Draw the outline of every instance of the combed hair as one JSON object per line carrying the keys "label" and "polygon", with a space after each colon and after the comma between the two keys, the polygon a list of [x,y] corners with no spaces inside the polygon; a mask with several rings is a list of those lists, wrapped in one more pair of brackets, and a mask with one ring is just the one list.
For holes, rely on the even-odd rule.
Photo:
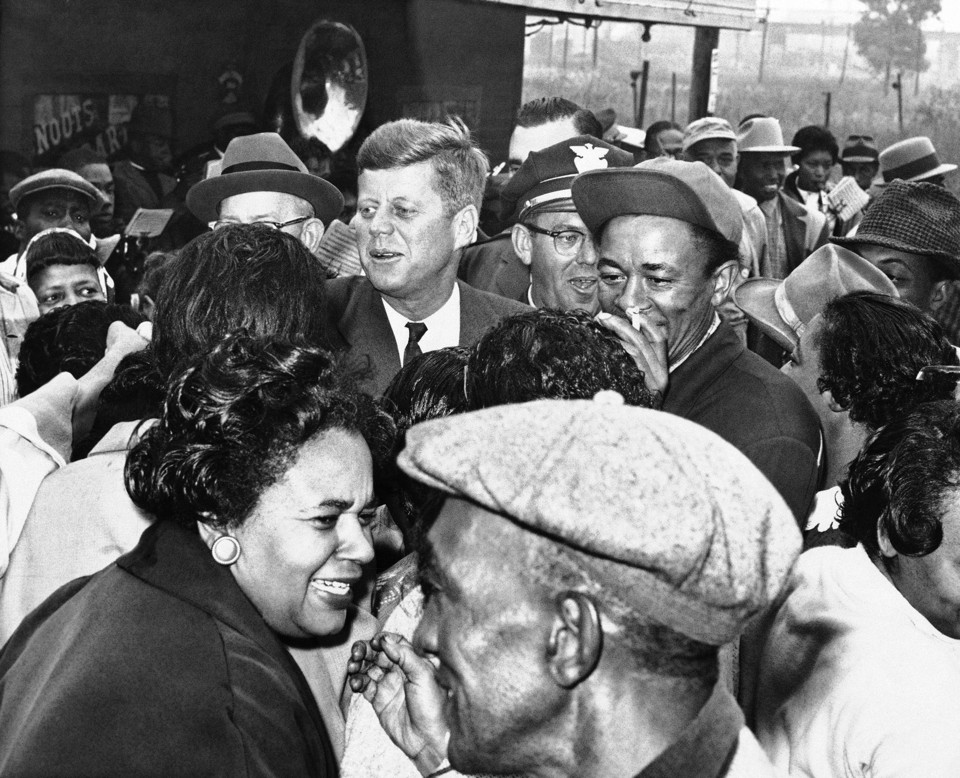
{"label": "combed hair", "polygon": [[517,112],[515,122],[516,126],[525,128],[536,127],[546,124],[570,119],[576,130],[576,134],[585,135],[601,138],[603,134],[602,126],[594,113],[565,98],[555,96],[538,98],[524,103]]}
{"label": "combed hair", "polygon": [[960,484],[960,406],[952,400],[919,405],[912,412],[891,422],[874,434],[851,464],[848,478],[840,484],[843,500],[840,510],[840,527],[857,539],[874,559],[879,558],[878,530],[881,526],[899,554],[916,557],[930,554],[939,547],[943,539],[942,515],[956,500],[956,491]]}
{"label": "combed hair", "polygon": [[90,300],[73,305],[52,309],[30,324],[24,336],[20,350],[16,376],[18,392],[21,397],[33,392],[61,372],[68,372],[76,378],[83,376],[104,356],[108,328],[115,321],[121,321],[133,329],[145,320],[143,316],[128,306],[97,300]]}
{"label": "combed hair", "polygon": [[156,303],[158,296],[159,289],[177,255],[175,251],[168,252],[154,251],[147,256],[144,262],[142,276],[137,286],[137,292],[141,297],[148,296]]}
{"label": "combed hair", "polygon": [[98,271],[101,265],[97,253],[76,234],[64,230],[37,236],[26,251],[26,274],[28,281],[32,280],[42,271],[52,266],[63,265],[72,266],[87,265]]}
{"label": "combed hair", "polygon": [[539,309],[508,317],[486,332],[477,343],[469,359],[465,384],[468,403],[472,409],[543,399],[590,399],[600,390],[616,390],[629,405],[652,407],[655,401],[645,386],[644,375],[613,333],[595,321],[586,312]]}
{"label": "combed hair", "polygon": [[867,292],[857,292],[832,300],[822,312],[823,325],[817,342],[820,360],[818,386],[820,392],[830,391],[835,401],[849,412],[850,419],[875,430],[922,403],[953,398],[956,379],[948,375],[932,375],[930,380],[916,381],[920,368],[931,365],[960,365],[955,349],[945,338],[941,325],[930,316],[909,303],[890,296]]}
{"label": "combed hair", "polygon": [[192,358],[184,371],[172,379],[159,423],[145,431],[128,456],[125,469],[127,490],[135,504],[159,518],[173,520],[195,531],[197,520],[216,527],[236,527],[247,518],[263,491],[278,480],[292,465],[302,445],[324,431],[335,429],[358,434],[367,442],[375,463],[387,455],[392,446],[393,423],[371,397],[343,386],[334,358],[322,348],[293,345],[283,339],[235,333],[205,354]]}
{"label": "combed hair", "polygon": [[790,144],[799,147],[800,151],[792,154],[792,161],[797,165],[805,155],[818,151],[825,151],[829,153],[833,164],[837,164],[839,157],[839,146],[833,134],[826,128],[814,125],[810,125],[801,128],[796,132]]}
{"label": "combed hair", "polygon": [[657,140],[657,136],[662,132],[666,130],[671,129],[683,132],[683,128],[674,122],[667,120],[660,120],[653,123],[646,129],[644,139],[644,148],[648,155],[656,156],[660,152],[654,148],[654,144]]}
{"label": "combed hair", "polygon": [[404,167],[423,162],[431,162],[434,170],[436,185],[443,202],[446,214],[450,217],[469,205],[474,205],[479,212],[482,206],[484,189],[489,171],[489,160],[473,141],[469,130],[459,118],[453,117],[446,123],[433,123],[403,118],[380,126],[364,141],[357,155],[357,163],[360,173],[366,170],[385,170]]}

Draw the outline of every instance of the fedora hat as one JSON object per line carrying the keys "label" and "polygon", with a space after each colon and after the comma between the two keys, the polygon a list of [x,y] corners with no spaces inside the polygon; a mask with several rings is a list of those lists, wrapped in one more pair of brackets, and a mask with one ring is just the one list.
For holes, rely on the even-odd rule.
{"label": "fedora hat", "polygon": [[957,169],[957,165],[941,163],[931,140],[924,135],[900,141],[884,149],[879,155],[880,168],[884,182],[888,183],[894,180],[919,181],[946,174]]}
{"label": "fedora hat", "polygon": [[186,199],[188,208],[200,221],[209,222],[218,219],[218,207],[222,200],[233,195],[262,191],[286,193],[303,199],[313,206],[316,217],[327,225],[340,214],[344,201],[338,189],[328,182],[309,173],[305,165],[277,133],[267,132],[234,138],[228,145],[223,158],[221,173],[199,182],[188,191]]}
{"label": "fedora hat", "polygon": [[879,152],[872,136],[862,135],[849,135],[840,154],[840,159],[841,163],[878,163]]}
{"label": "fedora hat", "polygon": [[785,144],[782,129],[778,120],[770,117],[758,117],[747,120],[740,125],[737,136],[738,150],[742,153],[780,153],[786,155],[791,155],[800,151],[799,147]]}
{"label": "fedora hat", "polygon": [[847,249],[828,243],[811,254],[784,279],[754,278],[745,280],[734,292],[734,301],[760,330],[789,352],[795,349],[806,325],[833,300],[851,292],[868,291],[899,297],[895,286],[885,274],[866,260]]}
{"label": "fedora hat", "polygon": [[844,238],[833,238],[831,242],[856,250],[857,246],[867,244],[948,261],[955,275],[960,276],[960,200],[945,188],[931,183],[894,180],[888,184],[867,208],[855,235]]}

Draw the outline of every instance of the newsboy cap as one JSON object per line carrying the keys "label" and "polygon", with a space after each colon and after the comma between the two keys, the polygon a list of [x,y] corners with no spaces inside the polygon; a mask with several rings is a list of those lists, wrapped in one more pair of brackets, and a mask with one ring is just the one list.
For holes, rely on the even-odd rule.
{"label": "newsboy cap", "polygon": [[735,639],[749,618],[776,598],[802,545],[793,515],[778,492],[745,456],[712,432],[692,422],[667,413],[606,402],[545,400],[493,408],[426,422],[409,429],[398,463],[412,478],[508,518],[519,525],[586,554],[591,574],[599,572],[599,582],[652,620],[707,644],[720,645]]}
{"label": "newsboy cap", "polygon": [[[504,216],[515,215],[519,221],[530,213],[539,210],[555,208],[563,201],[571,200],[570,185],[578,174],[588,170],[630,167],[634,164],[634,156],[594,136],[580,135],[531,153],[501,192],[501,211]],[[573,210],[572,204],[567,202],[568,210]]]}
{"label": "newsboy cap", "polygon": [[9,199],[15,210],[19,207],[19,203],[25,197],[43,191],[53,189],[65,189],[73,191],[87,198],[90,202],[91,212],[95,213],[101,208],[105,201],[98,189],[75,172],[59,168],[55,168],[42,171],[27,177],[9,189]]}
{"label": "newsboy cap", "polygon": [[571,186],[573,199],[579,214],[590,231],[595,234],[612,218],[625,215],[650,215],[672,218],[714,231],[732,243],[739,244],[742,236],[743,218],[739,203],[727,185],[711,169],[701,162],[690,162],[661,157],[643,162],[630,169],[588,171],[577,177]]}

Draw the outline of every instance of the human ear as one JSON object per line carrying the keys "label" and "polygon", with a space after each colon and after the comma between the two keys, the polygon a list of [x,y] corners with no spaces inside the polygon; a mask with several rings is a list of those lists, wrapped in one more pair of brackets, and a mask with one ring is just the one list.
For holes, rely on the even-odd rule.
{"label": "human ear", "polygon": [[460,210],[454,217],[455,243],[454,248],[457,249],[463,248],[475,242],[479,223],[479,215],[476,206],[471,204]]}
{"label": "human ear", "polygon": [[515,252],[525,266],[530,266],[532,261],[532,245],[529,231],[519,223],[513,226],[511,234],[512,244]]}
{"label": "human ear", "polygon": [[953,297],[958,296],[958,290],[953,281],[947,280],[942,280],[934,284],[931,293],[929,300],[929,307],[932,312],[938,311],[941,308]]}
{"label": "human ear", "polygon": [[877,531],[877,535],[878,545],[881,555],[886,558],[895,558],[898,554],[889,538],[884,522],[882,520],[878,522]]}
{"label": "human ear", "polygon": [[598,609],[592,599],[584,593],[570,590],[562,593],[555,600],[556,610],[550,636],[547,657],[551,677],[561,687],[571,689],[589,676],[597,666],[602,652],[603,636]]}
{"label": "human ear", "polygon": [[738,262],[731,261],[723,264],[713,273],[714,289],[712,297],[712,302],[715,307],[728,298],[736,276],[740,268]]}
{"label": "human ear", "polygon": [[25,239],[26,230],[26,226],[24,222],[18,219],[14,221],[14,235],[19,242],[23,243]]}
{"label": "human ear", "polygon": [[322,221],[314,217],[312,217],[304,222],[300,237],[301,241],[311,253],[316,253],[325,231]]}
{"label": "human ear", "polygon": [[220,536],[224,534],[223,532],[214,528],[210,523],[214,518],[213,514],[207,511],[201,512],[201,520],[197,520],[197,526],[200,537],[208,548],[211,548],[213,544]]}
{"label": "human ear", "polygon": [[831,411],[838,413],[846,412],[848,409],[835,400],[831,390],[825,390],[821,392],[821,394]]}

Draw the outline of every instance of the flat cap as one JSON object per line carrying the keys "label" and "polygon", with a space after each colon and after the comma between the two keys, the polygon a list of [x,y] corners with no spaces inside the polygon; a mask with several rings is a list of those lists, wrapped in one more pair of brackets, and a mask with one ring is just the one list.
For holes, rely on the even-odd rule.
{"label": "flat cap", "polygon": [[694,423],[666,413],[600,401],[592,401],[547,400],[503,406],[426,422],[410,428],[398,462],[403,470],[417,480],[478,505],[586,554],[591,573],[599,575],[600,583],[653,620],[702,642],[718,646],[736,638],[750,617],[770,603],[779,593],[802,544],[793,515],[776,490],[745,456],[715,434]]}
{"label": "flat cap", "polygon": [[545,209],[571,199],[570,186],[573,180],[578,174],[589,170],[619,167],[631,167],[634,163],[633,155],[593,136],[580,135],[531,153],[501,192],[502,215],[506,216],[515,215],[519,221],[533,211]]}
{"label": "flat cap", "polygon": [[90,202],[91,210],[95,213],[104,205],[104,199],[98,189],[75,172],[60,168],[52,168],[29,176],[12,187],[9,192],[9,198],[15,210],[18,206],[21,200],[26,196],[50,189],[65,189],[74,191],[86,197]]}
{"label": "flat cap", "polygon": [[739,203],[727,185],[702,162],[688,162],[662,157],[643,162],[633,168],[589,171],[578,176],[571,187],[573,199],[579,214],[590,231],[595,234],[612,218],[625,215],[652,215],[677,219],[718,233],[729,241],[739,244],[742,236],[743,218]]}

